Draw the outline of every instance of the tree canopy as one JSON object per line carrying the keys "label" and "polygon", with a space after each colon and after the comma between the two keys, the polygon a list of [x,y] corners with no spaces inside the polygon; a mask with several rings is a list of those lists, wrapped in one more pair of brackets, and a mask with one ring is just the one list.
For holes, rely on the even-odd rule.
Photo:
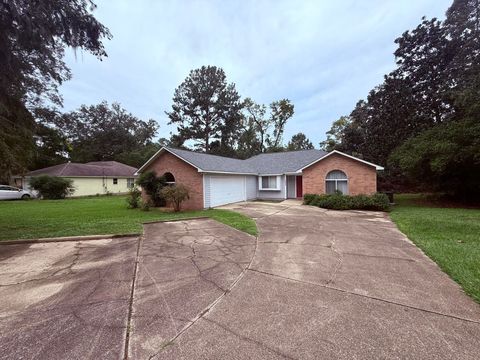
{"label": "tree canopy", "polygon": [[177,125],[177,134],[171,135],[168,143],[178,147],[187,147],[188,141],[193,141],[195,150],[221,155],[244,158],[268,151],[284,151],[283,136],[287,121],[294,115],[294,105],[287,99],[275,100],[268,106],[257,103],[250,98],[242,100],[233,83],[228,83],[225,72],[220,68],[213,66],[203,66],[191,71],[189,75],[175,91],[173,99],[172,111],[167,113],[171,123]]}
{"label": "tree canopy", "polygon": [[287,146],[287,150],[289,151],[304,150],[313,149],[314,147],[311,141],[307,138],[305,134],[300,132],[292,136],[292,137]]}
{"label": "tree canopy", "polygon": [[172,111],[167,113],[170,120],[169,124],[177,125],[178,135],[184,140],[194,140],[196,149],[211,152],[212,148],[223,150],[232,148],[232,143],[238,134],[240,127],[242,104],[234,83],[227,83],[226,76],[223,69],[212,66],[203,66],[198,69],[192,70],[189,75],[175,91],[173,99]]}
{"label": "tree canopy", "polygon": [[[370,91],[366,100],[359,101],[349,116],[346,124],[334,123],[323,144],[328,148],[333,148],[352,153],[378,164],[388,165],[387,174],[394,181],[400,181],[398,175],[403,173],[418,184],[427,185],[438,190],[448,191],[454,187],[460,196],[460,188],[452,185],[452,176],[473,182],[468,172],[478,171],[472,158],[463,153],[460,148],[475,149],[475,143],[468,132],[461,129],[469,128],[475,134],[480,117],[478,101],[480,90],[479,74],[480,68],[480,2],[473,0],[454,0],[447,12],[445,21],[423,18],[420,24],[414,29],[403,33],[395,42],[397,46],[395,53],[397,68],[385,77],[384,82]],[[463,186],[471,191],[471,184]],[[426,158],[431,158],[427,165]]]}
{"label": "tree canopy", "polygon": [[285,149],[283,143],[283,135],[287,121],[294,115],[294,105],[287,99],[272,102],[269,106],[270,114],[267,114],[267,106],[263,104],[259,104],[255,102],[250,98],[246,98],[243,103],[243,125],[238,143],[238,151],[239,157],[245,158],[265,152],[283,151]]}
{"label": "tree canopy", "polygon": [[78,110],[63,114],[57,119],[56,124],[71,146],[70,157],[72,161],[81,162],[115,160],[121,161],[133,166],[141,166],[148,158],[148,154],[152,155],[159,148],[152,141],[158,129],[158,123],[154,120],[142,121],[121,107],[117,102],[110,105],[105,101],[99,104],[88,106],[82,105]]}
{"label": "tree canopy", "polygon": [[58,86],[70,78],[71,73],[63,61],[64,49],[69,47],[90,52],[101,59],[106,56],[102,40],[111,38],[111,34],[106,27],[97,21],[92,14],[96,4],[88,0],[59,0],[55,1],[45,0],[32,1],[26,0],[5,0],[0,3],[0,173],[6,179],[13,173],[22,171],[33,159],[35,148],[34,133],[36,129],[36,110],[40,107],[61,105],[62,99],[58,92]]}

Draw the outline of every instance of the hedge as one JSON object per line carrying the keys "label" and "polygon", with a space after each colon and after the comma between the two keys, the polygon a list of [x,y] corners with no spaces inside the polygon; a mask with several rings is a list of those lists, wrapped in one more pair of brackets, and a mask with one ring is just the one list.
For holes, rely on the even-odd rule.
{"label": "hedge", "polygon": [[305,194],[303,204],[308,205],[329,209],[340,210],[363,210],[386,211],[390,210],[390,203],[387,195],[379,193],[372,195],[357,195],[353,196],[338,194]]}

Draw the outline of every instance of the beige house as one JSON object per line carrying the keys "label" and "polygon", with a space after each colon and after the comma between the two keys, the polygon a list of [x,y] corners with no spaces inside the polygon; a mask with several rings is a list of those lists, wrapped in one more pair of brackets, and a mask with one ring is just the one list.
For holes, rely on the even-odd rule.
{"label": "beige house", "polygon": [[71,179],[75,188],[74,197],[79,196],[100,195],[109,193],[114,194],[123,194],[128,192],[134,185],[136,178],[135,173],[138,169],[115,161],[102,161],[100,162],[91,162],[84,164],[70,162],[32,171],[27,173],[23,176],[14,177],[15,185],[26,190],[30,190],[29,182],[32,177],[44,175],[55,176]]}

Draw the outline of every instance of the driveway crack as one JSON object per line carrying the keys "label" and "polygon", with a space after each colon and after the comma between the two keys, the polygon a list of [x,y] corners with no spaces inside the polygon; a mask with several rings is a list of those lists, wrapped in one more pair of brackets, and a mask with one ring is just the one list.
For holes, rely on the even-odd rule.
{"label": "driveway crack", "polygon": [[331,235],[332,240],[330,246],[330,250],[337,255],[337,261],[330,277],[326,283],[327,285],[333,283],[335,278],[343,263],[343,256],[341,252],[336,248],[336,238],[335,233],[332,232]]}
{"label": "driveway crack", "polygon": [[[240,281],[251,267],[254,259],[256,255],[258,246],[258,235],[256,238],[254,251],[250,260],[248,264],[227,289],[222,292],[223,293],[201,311],[197,315],[197,316],[190,320],[183,328],[176,332],[176,333],[173,337],[163,343],[168,345],[173,343],[177,339],[184,333],[194,325],[201,319],[205,317],[225,296],[233,290],[233,289]],[[164,345],[162,348],[150,356],[149,355],[149,359],[156,357],[165,347]]]}
{"label": "driveway crack", "polygon": [[296,358],[290,356],[261,342],[240,334],[234,331],[226,326],[215,321],[214,320],[205,318],[203,320],[213,324],[218,327],[240,339],[241,340],[254,344],[255,344],[283,358],[291,360],[296,360]]}
{"label": "driveway crack", "polygon": [[389,304],[411,309],[419,311],[442,316],[471,323],[480,324],[480,321],[449,314],[437,311],[422,308],[376,297],[355,292],[335,287],[329,285],[291,278],[276,274],[260,270],[254,269],[248,269],[248,271],[256,272],[263,275],[270,276],[290,281],[324,288],[340,292],[373,300],[383,302]]}
{"label": "driveway crack", "polygon": [[140,251],[143,241],[143,236],[138,237],[134,268],[131,289],[129,303],[127,318],[127,324],[125,334],[125,340],[124,355],[123,359],[126,360],[129,358],[129,346],[132,329],[131,328],[132,319],[133,305],[135,293],[136,282],[138,270],[139,259]]}

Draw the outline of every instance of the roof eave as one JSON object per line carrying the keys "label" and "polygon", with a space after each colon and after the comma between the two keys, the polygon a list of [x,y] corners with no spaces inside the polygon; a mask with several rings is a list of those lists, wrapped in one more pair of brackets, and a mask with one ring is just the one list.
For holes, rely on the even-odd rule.
{"label": "roof eave", "polygon": [[344,153],[337,150],[333,150],[318,159],[299,169],[297,172],[301,172],[305,169],[324,159],[333,154],[338,154],[349,158],[358,161],[367,165],[372,166],[378,171],[383,171],[384,167],[374,164],[369,162],[350,155]]}
{"label": "roof eave", "polygon": [[199,170],[198,172],[202,173],[221,174],[241,175],[245,175],[256,176],[260,175],[257,173],[239,172],[222,171],[212,170]]}

